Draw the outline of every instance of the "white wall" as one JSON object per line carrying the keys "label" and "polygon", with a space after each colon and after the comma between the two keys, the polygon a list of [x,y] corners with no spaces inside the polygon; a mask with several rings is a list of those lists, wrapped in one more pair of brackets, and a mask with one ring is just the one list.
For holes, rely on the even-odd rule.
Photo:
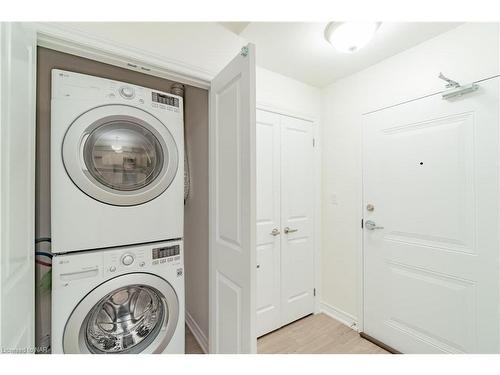
{"label": "white wall", "polygon": [[436,78],[440,71],[453,79],[463,83],[467,83],[499,74],[499,24],[465,24],[383,61],[367,69],[336,82],[323,90],[322,111],[323,144],[322,171],[323,184],[322,271],[322,298],[325,308],[356,321],[360,315],[361,301],[360,291],[361,261],[360,253],[361,243],[362,194],[361,133],[362,113],[441,91],[444,87],[444,82]]}
{"label": "white wall", "polygon": [[261,67],[257,67],[256,81],[257,83],[257,106],[272,107],[276,109],[285,111],[295,115],[319,120],[321,113],[321,90],[317,88],[293,79],[271,71]]}

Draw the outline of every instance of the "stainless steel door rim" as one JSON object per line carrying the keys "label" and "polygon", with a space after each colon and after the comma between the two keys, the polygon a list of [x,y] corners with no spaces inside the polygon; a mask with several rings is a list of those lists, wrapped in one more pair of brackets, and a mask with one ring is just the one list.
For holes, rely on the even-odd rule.
{"label": "stainless steel door rim", "polygon": [[87,327],[91,316],[95,308],[100,308],[103,298],[126,287],[135,286],[144,287],[156,292],[161,301],[163,312],[160,324],[149,332],[151,336],[144,339],[129,348],[119,348],[114,352],[123,353],[162,353],[174,335],[179,318],[179,301],[173,288],[167,281],[160,277],[149,273],[131,273],[118,276],[103,283],[95,288],[80,301],[71,314],[65,326],[63,337],[63,347],[64,353],[104,353],[108,352],[90,344],[87,336]]}
{"label": "stainless steel door rim", "polygon": [[[112,205],[127,206],[143,204],[155,198],[164,192],[175,178],[178,168],[179,152],[173,136],[164,124],[150,113],[135,107],[124,105],[104,105],[87,111],[74,120],[66,132],[62,147],[62,159],[67,173],[76,186],[87,195],[101,202]],[[140,180],[134,185],[134,180],[126,182],[122,181],[128,176]],[[117,145],[111,143],[111,137],[122,138]],[[95,161],[102,158],[99,166]]]}

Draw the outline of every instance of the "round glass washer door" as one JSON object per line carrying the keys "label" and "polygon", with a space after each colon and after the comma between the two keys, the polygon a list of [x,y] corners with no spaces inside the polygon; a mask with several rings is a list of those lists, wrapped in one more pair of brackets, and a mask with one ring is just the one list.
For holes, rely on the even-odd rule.
{"label": "round glass washer door", "polygon": [[179,305],[176,293],[169,283],[160,277],[145,273],[133,273],[116,277],[100,285],[82,299],[72,313],[65,327],[63,339],[63,348],[65,353],[121,354],[142,353],[162,353],[167,346],[175,332],[179,316]]}
{"label": "round glass washer door", "polygon": [[126,206],[142,204],[155,198],[164,192],[175,178],[178,167],[178,150],[172,135],[163,123],[149,113],[134,107],[123,105],[105,105],[88,111],[77,118],[70,126],[64,137],[62,151],[63,162],[68,174],[77,187],[92,198],[111,205]]}

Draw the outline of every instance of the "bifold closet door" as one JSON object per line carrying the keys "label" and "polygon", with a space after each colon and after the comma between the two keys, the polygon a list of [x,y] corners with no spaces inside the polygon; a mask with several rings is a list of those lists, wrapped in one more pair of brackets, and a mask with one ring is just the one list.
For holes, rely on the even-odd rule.
{"label": "bifold closet door", "polygon": [[280,160],[280,115],[264,111],[257,111],[256,132],[256,171],[257,193],[256,197],[257,205],[257,233],[256,237],[257,277],[257,337],[281,326],[280,305],[280,216],[280,178],[281,173]]}
{"label": "bifold closet door", "polygon": [[310,122],[282,115],[281,120],[281,224],[282,228],[281,243],[281,313],[282,326],[313,312],[314,308],[314,253],[313,234],[314,190],[313,128]]}
{"label": "bifold closet door", "polygon": [[254,44],[248,44],[212,81],[210,93],[209,158],[210,187],[209,194],[209,233],[210,237],[209,262],[209,353],[233,354],[256,353],[257,349],[256,330],[256,276],[255,272],[256,266],[255,248],[256,244],[256,179],[256,154],[255,49]]}
{"label": "bifold closet door", "polygon": [[257,204],[257,337],[265,334],[313,312],[314,308],[314,287],[313,278],[314,272],[313,235],[313,206],[314,202],[313,161],[313,127],[311,122],[265,111],[257,111],[257,134],[256,138],[257,160],[256,166]]}

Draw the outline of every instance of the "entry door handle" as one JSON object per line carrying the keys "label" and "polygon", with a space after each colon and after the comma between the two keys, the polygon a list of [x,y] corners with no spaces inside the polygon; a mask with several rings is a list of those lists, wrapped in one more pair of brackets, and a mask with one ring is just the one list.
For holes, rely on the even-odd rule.
{"label": "entry door handle", "polygon": [[298,231],[298,229],[290,229],[289,227],[285,227],[284,229],[284,233],[286,234],[293,233]]}
{"label": "entry door handle", "polygon": [[371,230],[378,230],[383,229],[385,228],[381,226],[377,226],[375,222],[371,220],[367,220],[365,223],[365,225],[366,229]]}

